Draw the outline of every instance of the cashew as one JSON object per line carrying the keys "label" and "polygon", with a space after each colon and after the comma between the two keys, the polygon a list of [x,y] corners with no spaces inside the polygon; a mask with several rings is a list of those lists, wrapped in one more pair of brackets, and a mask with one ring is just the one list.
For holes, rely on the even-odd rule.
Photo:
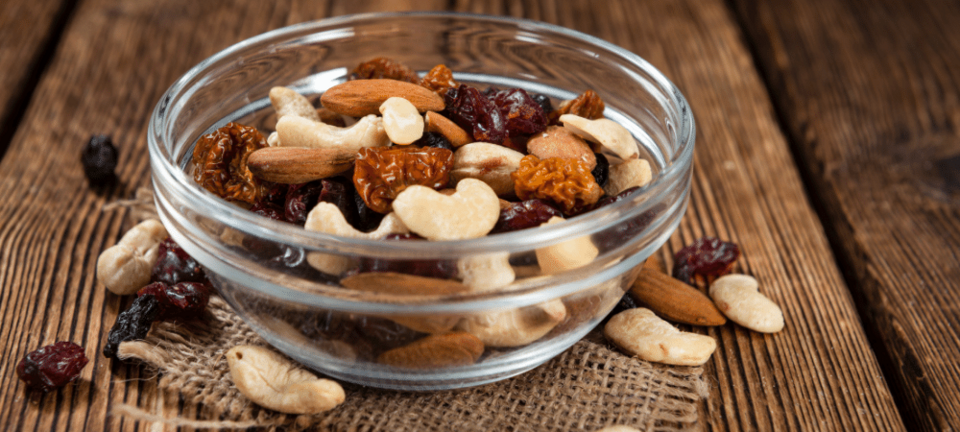
{"label": "cashew", "polygon": [[308,99],[291,89],[284,87],[272,87],[269,93],[269,98],[278,118],[289,115],[297,116],[318,122],[322,121],[321,120],[315,108]]}
{"label": "cashew", "polygon": [[421,138],[423,134],[424,126],[424,120],[414,105],[405,99],[400,97],[390,97],[379,108],[383,118],[383,125],[387,135],[393,143],[400,145],[408,145]]}
{"label": "cashew", "polygon": [[345,400],[345,394],[341,386],[334,381],[318,378],[311,373],[300,368],[280,355],[266,348],[249,345],[242,345],[230,349],[226,354],[231,377],[238,390],[254,403],[276,411],[291,414],[315,414],[327,411],[337,406]]}
{"label": "cashew", "polygon": [[572,114],[563,114],[559,119],[567,129],[589,141],[597,142],[617,155],[624,160],[637,158],[639,154],[637,144],[630,132],[617,122],[604,118],[595,120],[591,120]]}
{"label": "cashew", "polygon": [[401,221],[412,231],[430,240],[456,240],[482,237],[492,230],[500,215],[499,200],[495,192],[484,181],[473,179],[465,179],[458,183],[456,191],[453,195],[447,196],[427,187],[416,185],[408,187],[397,196],[392,205],[394,211]]}
{"label": "cashew", "polygon": [[723,276],[717,279],[710,285],[709,294],[721,312],[733,321],[751,330],[764,333],[773,333],[781,331],[784,326],[784,319],[782,311],[775,303],[758,291],[758,283],[756,279],[746,275],[733,274]]}
{"label": "cashew", "polygon": [[488,184],[498,196],[514,192],[514,182],[510,174],[519,168],[520,162],[524,155],[519,152],[500,145],[481,142],[476,142],[459,147],[454,154],[454,161],[453,168],[450,173],[451,179],[454,184],[466,178],[473,178],[481,180]]}
{"label": "cashew", "polygon": [[158,256],[159,245],[169,235],[159,220],[148,219],[135,226],[125,233],[117,244],[103,251],[100,255],[97,262],[97,276],[107,289],[118,295],[127,295],[132,294],[150,282],[151,273]]}
{"label": "cashew", "polygon": [[608,180],[605,186],[603,187],[606,194],[612,196],[616,195],[625,190],[636,186],[642,187],[648,184],[652,178],[652,174],[651,167],[648,161],[644,159],[631,159],[621,163],[610,167]]}
{"label": "cashew", "polygon": [[545,303],[523,308],[517,308],[471,316],[463,319],[455,328],[476,335],[486,346],[499,347],[515,347],[529,344],[539,339],[548,333],[567,317],[567,309],[561,300],[557,299]]}
{"label": "cashew", "polygon": [[568,159],[579,159],[586,163],[589,169],[593,170],[597,165],[596,156],[588,144],[581,138],[566,128],[557,126],[548,126],[544,132],[533,135],[527,143],[527,151],[541,159],[556,157]]}
{"label": "cashew", "polygon": [[267,138],[267,143],[269,147],[277,147],[281,146],[280,142],[279,135],[276,131],[270,133]]}
{"label": "cashew", "polygon": [[[325,202],[319,202],[308,215],[304,228],[308,230],[358,239],[380,239],[389,234],[402,234],[410,232],[403,223],[394,213],[390,213],[385,216],[376,230],[367,234],[355,229],[348,223],[342,213],[336,205]],[[338,275],[351,267],[351,257],[317,252],[310,252],[307,257],[308,263],[319,271],[330,274]]]}
{"label": "cashew", "polygon": [[457,263],[459,274],[464,285],[468,286],[475,292],[483,292],[495,290],[511,284],[515,279],[515,273],[509,262],[509,253],[504,252],[484,255],[478,255],[461,258]]}
{"label": "cashew", "polygon": [[279,119],[276,126],[279,140],[278,146],[295,147],[329,148],[333,147],[356,152],[365,147],[377,147],[389,145],[389,139],[385,132],[382,119],[378,116],[370,115],[363,118],[351,127],[341,128],[295,116],[285,116]]}
{"label": "cashew", "polygon": [[604,328],[604,335],[613,343],[629,354],[646,361],[675,365],[691,366],[705,364],[716,348],[716,341],[708,336],[680,331],[654,314],[651,310],[644,308],[636,308],[624,311],[612,317]]}
{"label": "cashew", "polygon": [[[556,273],[573,269],[587,265],[595,259],[599,254],[598,248],[594,245],[588,236],[582,236],[557,244],[537,249],[536,252],[537,259],[543,274]],[[555,216],[540,226],[563,222],[565,219]]]}

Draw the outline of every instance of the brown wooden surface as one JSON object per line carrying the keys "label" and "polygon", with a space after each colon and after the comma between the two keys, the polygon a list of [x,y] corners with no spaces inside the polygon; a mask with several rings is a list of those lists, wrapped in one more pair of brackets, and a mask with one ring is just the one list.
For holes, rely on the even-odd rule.
{"label": "brown wooden surface", "polygon": [[[819,202],[848,190],[839,181],[838,171],[868,172],[854,164],[827,164],[829,175],[810,167],[817,159],[800,159],[805,173],[821,174],[826,191],[805,189],[781,126],[802,154],[858,155],[857,164],[879,162],[837,144],[858,136],[863,142],[848,142],[865,148],[883,147],[849,124],[844,130],[839,119],[889,122],[893,142],[919,143],[926,150],[947,148],[959,117],[956,96],[939,99],[934,111],[911,93],[915,105],[898,119],[869,91],[856,103],[817,74],[818,68],[859,83],[871,71],[852,61],[852,52],[839,64],[819,63],[817,45],[804,39],[818,34],[816,23],[832,23],[869,5],[845,6],[836,16],[809,10],[793,23],[792,9],[770,11],[763,4],[731,8],[721,0],[199,2],[190,0],[79,0],[68,20],[58,19],[55,7],[36,19],[67,23],[63,29],[32,29],[0,7],[0,22],[15,22],[20,32],[39,31],[41,36],[63,30],[49,64],[0,164],[0,424],[9,430],[150,430],[150,426],[108,416],[111,406],[124,401],[164,414],[190,417],[197,409],[156,393],[156,378],[135,366],[113,367],[98,355],[107,329],[125,302],[106,291],[93,277],[98,252],[118,240],[123,215],[100,210],[105,203],[127,196],[147,182],[146,120],[165,87],[202,58],[262,31],[325,16],[378,10],[449,9],[543,20],[584,31],[634,51],[656,65],[684,91],[697,118],[698,138],[690,209],[668,249],[675,249],[703,234],[716,235],[742,244],[744,256],[739,267],[761,280],[761,290],[783,307],[787,328],[781,334],[761,336],[730,324],[707,332],[720,344],[705,373],[712,395],[701,404],[703,430],[905,430],[883,374],[925,389],[952,387],[917,395],[898,390],[898,402],[910,420],[930,399],[957,393],[950,378],[932,374],[929,364],[945,365],[953,359],[936,359],[938,346],[911,358],[915,373],[899,376],[896,369],[880,370],[851,296],[808,196]],[[877,235],[890,254],[910,254],[898,267],[874,268],[890,255],[870,255],[871,261],[858,248],[840,247],[840,263],[850,268],[861,311],[874,313],[882,300],[900,302],[878,309],[888,316],[897,313],[888,327],[872,326],[881,338],[898,338],[909,346],[904,329],[922,328],[946,338],[957,320],[948,294],[937,293],[940,303],[906,314],[907,302],[914,299],[874,295],[885,287],[874,275],[908,271],[915,281],[947,287],[956,267],[929,268],[914,262],[929,252],[956,258],[956,225],[951,230],[949,202],[904,216],[940,221],[927,226],[917,236],[941,227],[948,231],[920,252],[904,246],[917,245],[888,233],[893,229],[876,226],[876,211],[856,217],[852,208],[828,205],[827,233],[848,231],[859,248],[862,228],[887,229],[886,237]],[[92,363],[84,369],[81,383],[48,395],[25,391],[12,369],[25,352],[57,340],[71,340],[85,346]],[[91,134],[108,132],[121,147],[120,185],[101,192],[90,191],[77,161],[79,149]],[[918,80],[910,89],[936,96],[943,89],[954,89],[946,68],[926,73],[904,66],[899,71]],[[781,117],[776,114],[749,47],[757,46]],[[876,11],[857,21],[864,29],[884,25]],[[920,58],[942,65],[949,63],[934,52],[910,51]],[[918,177],[906,164],[895,177],[906,183]],[[0,59],[21,47],[0,39]],[[943,35],[959,21],[938,16]],[[918,27],[901,30],[921,42],[926,36]],[[745,31],[740,24],[762,13],[763,19]],[[956,412],[947,399],[938,399],[941,412]],[[818,120],[813,107],[838,116]],[[947,342],[932,338],[910,337],[922,344]],[[808,63],[802,66],[786,63],[795,54]],[[886,201],[901,208],[909,195]],[[800,53],[783,49],[789,39]]]}

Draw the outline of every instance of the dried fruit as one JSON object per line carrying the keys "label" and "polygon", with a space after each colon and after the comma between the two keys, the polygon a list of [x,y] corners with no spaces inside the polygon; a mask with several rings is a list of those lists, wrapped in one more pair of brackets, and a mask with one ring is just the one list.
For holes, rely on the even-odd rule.
{"label": "dried fruit", "polygon": [[454,149],[449,140],[439,133],[435,132],[425,132],[421,138],[411,144],[420,147],[428,147],[445,149],[453,151]]}
{"label": "dried fruit", "polygon": [[722,241],[718,238],[706,236],[696,240],[691,244],[679,250],[675,255],[674,259],[673,276],[686,283],[693,284],[694,277],[706,278],[706,282],[730,272],[740,253],[739,247],[736,243]]}
{"label": "dried fruit", "polygon": [[351,189],[355,205],[357,209],[357,213],[356,224],[353,226],[358,230],[366,233],[377,229],[381,223],[385,215],[375,211],[370,208],[363,199],[363,198],[351,183]]}
{"label": "dried fruit", "polygon": [[153,268],[151,276],[151,281],[156,282],[162,282],[168,285],[173,285],[182,282],[198,282],[202,283],[206,281],[205,272],[198,262],[191,257],[171,238],[167,238],[160,244],[157,261]]}
{"label": "dried fruit", "polygon": [[179,319],[190,319],[197,318],[205,309],[208,303],[210,294],[210,288],[207,284],[192,282],[182,282],[171,286],[161,282],[155,282],[144,287],[137,292],[138,296],[151,295],[156,297],[159,309],[158,320],[165,321]]}
{"label": "dried fruit", "polygon": [[601,98],[592,90],[587,90],[573,100],[564,101],[556,111],[551,115],[551,119],[558,119],[561,115],[568,114],[573,114],[585,118],[593,120],[603,118],[603,114],[605,105]]}
{"label": "dried fruit", "polygon": [[401,368],[418,369],[430,369],[446,367],[466,366],[475,363],[483,353],[484,345],[479,339],[468,333],[460,332],[437,335],[432,335],[402,347],[385,352],[376,358],[379,363]]}
{"label": "dried fruit", "polygon": [[552,104],[551,99],[547,96],[542,94],[529,92],[528,93],[531,97],[541,108],[545,114],[549,119],[554,110]]}
{"label": "dried fruit", "polygon": [[[651,223],[664,207],[663,203],[658,205],[624,222],[602,231],[598,232],[593,235],[593,241],[601,250],[606,251],[612,250],[621,245],[629,243]],[[598,209],[625,199],[629,197],[639,189],[639,187],[635,187],[626,190],[615,196],[608,196],[599,201],[592,209]]]}
{"label": "dried fruit", "polygon": [[355,187],[369,208],[380,213],[388,213],[394,200],[400,192],[413,185],[419,185],[438,190],[446,187],[450,179],[450,173],[453,163],[453,152],[445,149],[433,148],[401,147],[403,148],[366,148],[361,150],[357,157],[353,179]]}
{"label": "dried fruit", "polygon": [[528,155],[521,160],[520,167],[511,176],[515,182],[516,194],[522,200],[538,198],[550,201],[566,214],[577,214],[597,202],[603,192],[592,176],[585,162],[573,159],[550,158],[542,160],[532,155]]}
{"label": "dried fruit", "polygon": [[[456,273],[457,267],[455,262],[443,260],[419,260],[385,259],[361,257],[359,263],[359,273],[376,272],[391,272],[441,279],[451,279]],[[410,233],[404,234],[388,234],[383,240],[387,241],[424,240],[423,237]]]}
{"label": "dried fruit", "polygon": [[544,131],[547,126],[548,120],[541,106],[523,89],[513,88],[514,89],[501,90],[489,96],[489,97],[500,110],[505,119],[505,126],[508,137],[512,137],[535,134]]}
{"label": "dried fruit", "polygon": [[71,342],[61,341],[38,349],[27,354],[18,364],[16,370],[19,377],[28,388],[38,389],[46,392],[58,388],[62,387],[78,378],[82,369],[88,362],[82,347]]}
{"label": "dried fruit", "polygon": [[85,175],[90,183],[95,185],[106,183],[115,179],[115,170],[118,160],[118,152],[109,136],[105,135],[96,135],[91,137],[81,153],[81,161]]}
{"label": "dried fruit", "polygon": [[278,206],[271,204],[268,202],[261,202],[253,205],[249,210],[254,213],[277,221],[286,221],[284,211],[284,209]]}
{"label": "dried fruit", "polygon": [[423,337],[423,333],[417,332],[388,319],[329,311],[308,316],[300,326],[301,333],[309,337],[325,340],[332,340],[349,342],[362,358],[372,359],[380,352],[405,345]]}
{"label": "dried fruit", "polygon": [[144,339],[149,331],[154,321],[158,318],[160,311],[159,301],[153,294],[146,294],[138,297],[133,303],[130,308],[119,314],[115,323],[109,332],[107,342],[103,349],[103,356],[110,358],[116,358],[118,346],[121,342]]}
{"label": "dried fruit", "polygon": [[490,234],[520,230],[539,226],[548,221],[553,217],[561,217],[562,213],[546,201],[539,199],[533,199],[511,204],[501,209],[499,219]]}
{"label": "dried fruit", "polygon": [[378,57],[362,63],[355,68],[348,76],[348,80],[377,79],[387,79],[403,81],[414,83],[419,83],[420,79],[416,72],[398,61],[383,57]]}
{"label": "dried fruit", "polygon": [[323,189],[323,185],[322,181],[315,181],[306,183],[289,185],[284,206],[284,213],[286,221],[294,224],[301,225],[305,223],[308,213],[316,204]]}
{"label": "dried fruit", "polygon": [[446,110],[443,115],[453,121],[462,128],[471,133],[474,141],[479,141],[497,144],[502,143],[507,137],[506,120],[497,105],[477,89],[461,84],[458,88],[449,90],[445,95]]}
{"label": "dried fruit", "polygon": [[454,80],[452,72],[446,65],[440,64],[430,70],[423,78],[420,82],[420,85],[433,91],[442,96],[450,89],[458,87],[458,83]]}
{"label": "dried fruit", "polygon": [[232,122],[211,133],[199,138],[194,149],[192,161],[194,165],[194,180],[207,190],[225,199],[241,201],[252,204],[260,200],[268,184],[254,176],[247,165],[247,159],[252,152],[267,146],[266,140],[256,128]]}
{"label": "dried fruit", "polygon": [[596,182],[603,188],[606,184],[609,177],[610,165],[608,159],[601,153],[594,153],[596,164],[595,168],[591,172]]}

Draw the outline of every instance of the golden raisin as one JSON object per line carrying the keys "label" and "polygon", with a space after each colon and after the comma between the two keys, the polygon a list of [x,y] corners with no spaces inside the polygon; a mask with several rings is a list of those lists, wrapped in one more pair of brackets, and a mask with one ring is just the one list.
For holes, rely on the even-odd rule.
{"label": "golden raisin", "polygon": [[602,188],[597,184],[587,164],[579,159],[548,158],[541,160],[533,155],[527,155],[521,159],[520,166],[511,176],[515,183],[515,191],[520,200],[543,199],[555,204],[566,214],[576,214],[597,202],[603,192]]}
{"label": "golden raisin", "polygon": [[364,202],[369,208],[380,213],[388,213],[392,207],[392,202],[400,192],[412,185],[420,185],[439,190],[448,185],[453,162],[453,152],[447,149],[430,147],[378,147],[361,149],[356,158],[353,181],[357,191]]}
{"label": "golden raisin", "polygon": [[454,80],[452,72],[448,67],[442,64],[439,64],[430,70],[423,78],[420,83],[420,85],[437,93],[442,96],[451,88],[456,88],[459,84]]}
{"label": "golden raisin", "polygon": [[384,57],[378,57],[358,65],[350,74],[349,79],[390,79],[409,82],[416,84],[420,84],[420,79],[416,72],[400,62]]}
{"label": "golden raisin", "polygon": [[564,114],[572,114],[592,120],[603,118],[603,114],[605,105],[601,98],[592,90],[587,90],[575,99],[562,102],[559,108],[550,114],[551,123],[555,123],[558,118]]}
{"label": "golden raisin", "polygon": [[247,159],[253,151],[267,146],[266,140],[256,128],[232,122],[211,133],[200,137],[194,149],[192,161],[194,165],[194,180],[207,190],[223,198],[253,204],[259,200],[271,183],[256,178],[247,166]]}

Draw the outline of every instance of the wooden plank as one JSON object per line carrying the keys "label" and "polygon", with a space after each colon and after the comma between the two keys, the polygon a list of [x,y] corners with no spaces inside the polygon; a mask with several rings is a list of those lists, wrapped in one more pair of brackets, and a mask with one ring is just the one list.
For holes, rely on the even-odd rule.
{"label": "wooden plank", "polygon": [[736,10],[751,39],[784,122],[798,160],[826,220],[867,327],[875,343],[906,423],[916,430],[960,430],[960,316],[956,305],[960,303],[960,82],[957,71],[960,66],[960,3],[931,0],[832,1],[828,0],[770,2],[736,0]]}

